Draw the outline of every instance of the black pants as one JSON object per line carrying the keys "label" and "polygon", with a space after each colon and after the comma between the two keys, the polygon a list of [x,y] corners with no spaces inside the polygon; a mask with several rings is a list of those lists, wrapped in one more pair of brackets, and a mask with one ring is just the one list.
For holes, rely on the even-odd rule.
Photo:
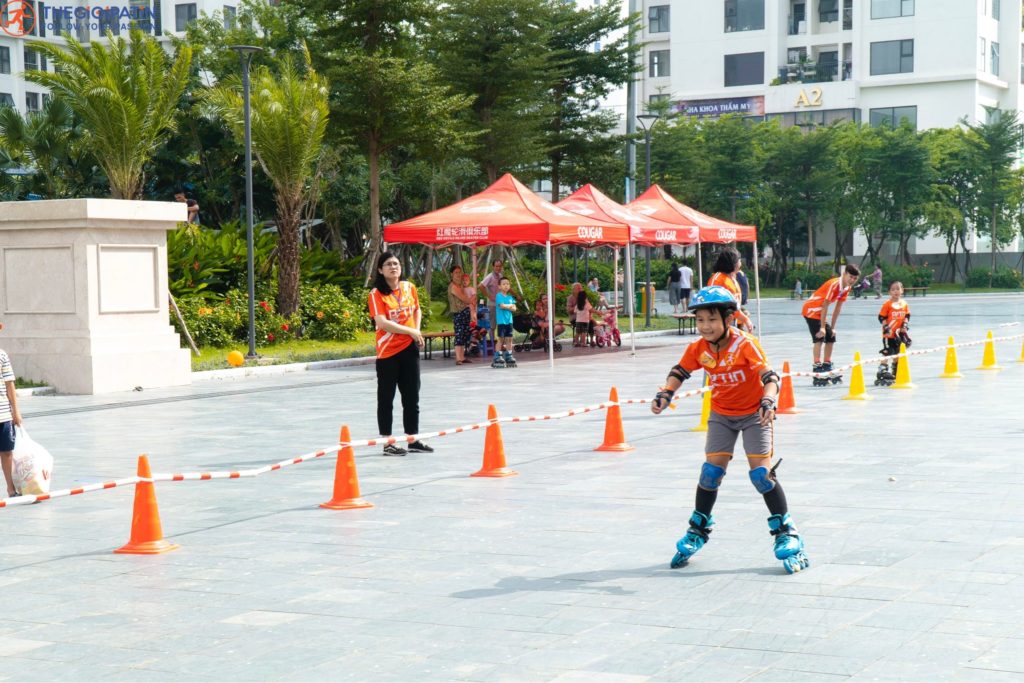
{"label": "black pants", "polygon": [[377,395],[377,418],[380,435],[392,436],[393,404],[396,387],[400,391],[403,410],[403,427],[406,434],[416,434],[419,430],[419,407],[418,403],[420,386],[419,355],[416,344],[411,344],[400,352],[390,357],[376,360],[376,370],[378,382]]}

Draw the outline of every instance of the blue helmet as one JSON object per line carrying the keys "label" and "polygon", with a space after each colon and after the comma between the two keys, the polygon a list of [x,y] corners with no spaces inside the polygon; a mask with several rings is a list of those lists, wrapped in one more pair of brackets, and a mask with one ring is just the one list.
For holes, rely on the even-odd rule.
{"label": "blue helmet", "polygon": [[694,311],[702,309],[717,309],[721,310],[723,318],[735,312],[738,308],[737,302],[733,294],[726,288],[719,286],[710,286],[700,289],[690,300],[689,310]]}

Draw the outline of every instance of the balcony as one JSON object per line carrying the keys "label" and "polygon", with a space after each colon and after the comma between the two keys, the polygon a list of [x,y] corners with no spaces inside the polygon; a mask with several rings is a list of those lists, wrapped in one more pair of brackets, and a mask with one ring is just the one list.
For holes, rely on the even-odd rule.
{"label": "balcony", "polygon": [[778,76],[770,85],[782,85],[790,83],[819,83],[851,80],[852,76],[852,62],[846,62],[841,65],[836,62],[815,62],[811,60],[791,63],[779,68]]}

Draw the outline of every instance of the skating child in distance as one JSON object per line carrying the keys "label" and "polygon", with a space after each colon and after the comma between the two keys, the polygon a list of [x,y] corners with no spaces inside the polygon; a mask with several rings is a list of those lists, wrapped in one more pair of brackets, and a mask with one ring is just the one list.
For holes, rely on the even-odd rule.
{"label": "skating child in distance", "polygon": [[[909,305],[902,297],[904,290],[902,283],[896,280],[890,285],[889,292],[890,298],[884,302],[877,318],[882,325],[882,338],[883,344],[880,353],[886,357],[898,356],[901,343],[905,344],[908,349],[912,343],[909,334],[909,324],[910,314]],[[899,358],[892,358],[892,366],[890,371],[889,359],[882,362],[878,369],[875,384],[883,386],[891,386],[895,381]]]}
{"label": "skating child in distance", "polygon": [[516,311],[515,299],[510,293],[510,280],[506,277],[501,277],[499,281],[499,291],[495,296],[496,326],[497,345],[495,351],[492,366],[497,368],[506,367],[516,367],[516,359],[512,356],[513,342],[513,315]]}
{"label": "skating child in distance", "polygon": [[[855,265],[847,263],[841,276],[829,279],[810,297],[803,307],[802,312],[811,334],[813,345],[813,372],[818,373],[831,373],[830,377],[814,377],[813,386],[825,386],[831,381],[835,385],[843,380],[839,373],[832,373],[833,367],[831,359],[833,346],[837,339],[835,331],[841,310],[851,288],[858,280],[861,270]],[[831,322],[828,318],[828,314],[833,304]],[[824,344],[824,356],[822,359],[822,348]]]}
{"label": "skating child in distance", "polygon": [[673,366],[651,405],[652,413],[659,414],[668,406],[682,383],[700,369],[708,374],[712,392],[705,451],[706,460],[701,469],[696,494],[696,504],[689,521],[689,529],[676,545],[677,552],[671,563],[672,568],[682,567],[708,540],[714,521],[712,511],[720,484],[732,459],[737,438],[741,435],[750,470],[749,477],[756,490],[762,495],[770,513],[768,524],[771,535],[775,537],[774,553],[790,574],[810,566],[803,550],[803,541],[791,521],[784,492],[775,474],[778,464],[773,467],[773,426],[779,382],[756,338],[731,325],[739,304],[726,288],[714,286],[701,289],[691,300],[689,310],[694,311],[700,339],[690,344],[678,364]]}

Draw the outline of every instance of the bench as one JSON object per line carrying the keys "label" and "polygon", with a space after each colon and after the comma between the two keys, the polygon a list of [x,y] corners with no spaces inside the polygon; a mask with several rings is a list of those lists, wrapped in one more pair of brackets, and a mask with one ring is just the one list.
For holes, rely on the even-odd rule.
{"label": "bench", "polygon": [[432,360],[432,347],[434,339],[441,339],[442,343],[442,353],[444,358],[450,358],[452,350],[452,341],[454,337],[454,332],[450,331],[443,331],[439,332],[423,333],[424,345],[423,354],[424,360]]}
{"label": "bench", "polygon": [[678,321],[678,334],[682,335],[685,333],[696,334],[696,316],[692,313],[674,313],[670,316]]}
{"label": "bench", "polygon": [[906,287],[905,292],[912,295],[912,296],[916,296],[920,292],[922,296],[926,296],[928,288],[927,286],[915,286],[913,287]]}
{"label": "bench", "polygon": [[802,290],[798,292],[797,290],[791,290],[790,295],[790,300],[797,299],[801,300],[806,296],[807,290]]}

